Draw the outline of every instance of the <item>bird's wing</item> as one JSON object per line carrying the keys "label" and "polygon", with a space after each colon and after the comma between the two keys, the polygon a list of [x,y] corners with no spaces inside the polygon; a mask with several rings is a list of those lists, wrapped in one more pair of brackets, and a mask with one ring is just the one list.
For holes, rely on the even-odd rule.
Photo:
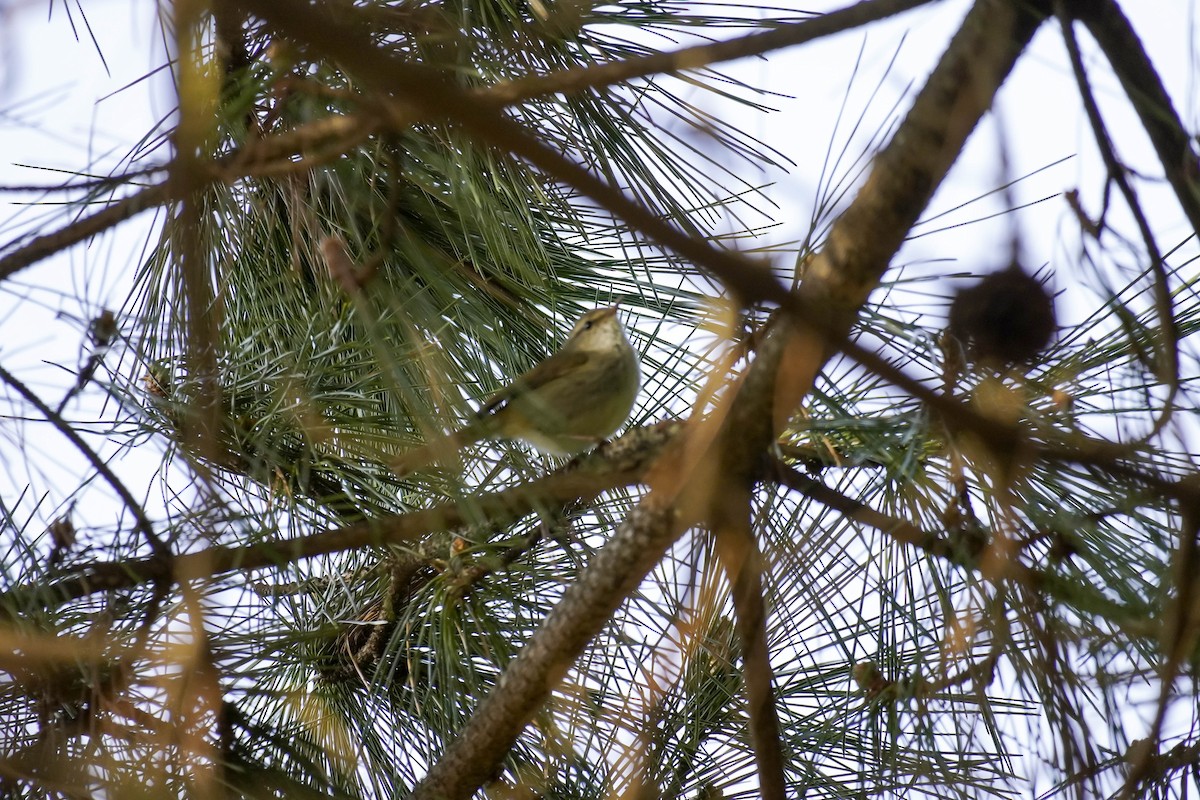
{"label": "bird's wing", "polygon": [[559,351],[519,376],[508,385],[488,398],[480,408],[478,414],[484,416],[495,412],[519,394],[536,390],[585,364],[591,356],[587,351]]}

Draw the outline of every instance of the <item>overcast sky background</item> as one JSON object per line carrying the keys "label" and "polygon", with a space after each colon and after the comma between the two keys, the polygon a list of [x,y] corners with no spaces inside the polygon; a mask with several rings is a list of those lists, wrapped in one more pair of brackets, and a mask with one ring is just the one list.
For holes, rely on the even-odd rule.
{"label": "overcast sky background", "polygon": [[[51,185],[80,170],[99,174],[139,165],[139,139],[170,115],[175,102],[166,72],[142,78],[162,65],[164,46],[154,4],[138,0],[102,0],[86,4],[87,26],[78,8],[37,0],[0,2],[0,143],[0,186]],[[1097,212],[1100,169],[1056,25],[1046,24],[1002,91],[996,113],[988,117],[933,202],[918,233],[894,263],[913,266],[937,261],[931,272],[978,271],[1006,265],[1012,215],[977,222],[1004,207],[1000,193],[941,215],[1013,178],[1037,172],[1011,189],[1018,206],[1051,197],[1018,213],[1025,263],[1064,275],[1077,258],[1077,224],[1059,192],[1078,188],[1090,213]],[[846,147],[845,163],[858,156],[881,125],[906,111],[911,88],[926,76],[970,4],[959,0],[938,3],[859,32],[719,67],[721,71],[779,94],[764,100],[778,111],[767,115],[750,111],[698,89],[685,89],[689,100],[720,115],[787,155],[796,165],[789,170],[754,169],[728,162],[747,181],[765,184],[777,225],[762,232],[752,246],[773,248],[805,239],[826,153]],[[0,324],[16,323],[0,351],[10,367],[30,367],[42,359],[45,344],[61,354],[63,332],[49,323],[60,313],[79,317],[78,297],[115,309],[124,301],[130,269],[140,260],[153,220],[153,211],[69,254],[23,271],[0,295]],[[1197,129],[1195,0],[1125,3],[1186,124]],[[1157,176],[1147,141],[1099,58],[1092,76],[1122,155],[1133,169]],[[56,194],[5,194],[0,197],[0,244],[52,222],[61,225],[54,208],[27,204],[33,199],[54,204]],[[1165,248],[1184,237],[1187,225],[1164,185],[1147,197]],[[998,132],[1007,138],[1008,172],[1001,165]],[[46,318],[30,323],[31,302],[45,306]],[[859,135],[847,144],[848,131],[866,108]],[[797,3],[807,9],[828,10],[840,3]],[[167,156],[163,148],[146,157],[155,164]],[[743,219],[754,226],[764,221],[748,212]],[[835,130],[835,119],[844,102],[843,120]],[[859,55],[858,77],[848,83]]]}
{"label": "overcast sky background", "polygon": [[[893,263],[909,276],[978,273],[1006,266],[1014,222],[1019,222],[1023,263],[1032,268],[1049,267],[1055,288],[1067,291],[1058,309],[1063,323],[1077,322],[1097,306],[1097,298],[1082,287],[1078,222],[1059,193],[1078,188],[1088,213],[1097,214],[1102,173],[1056,24],[1046,24],[1007,82],[993,114],[984,120],[911,239]],[[166,47],[154,4],[143,0],[100,0],[86,4],[86,23],[78,7],[36,0],[0,2],[0,186],[52,186],[79,172],[104,175],[164,162],[169,152],[146,132],[164,132],[175,102],[168,72],[161,69]],[[870,138],[901,115],[970,5],[964,0],[937,3],[858,32],[718,67],[722,72],[776,94],[757,100],[777,110],[765,115],[678,82],[686,98],[777,149],[796,165],[786,169],[754,168],[730,159],[728,165],[748,183],[761,185],[774,207],[756,200],[776,221],[742,246],[779,251],[772,258],[785,269],[795,260],[788,248],[805,239],[815,202],[829,190],[819,183],[823,170],[842,180],[855,159],[870,149]],[[144,257],[159,212],[151,211],[83,246],[33,266],[0,284],[0,360],[52,402],[66,393],[83,353],[85,323],[103,308],[118,309],[126,302],[131,274]],[[1187,126],[1198,130],[1196,0],[1124,3]],[[10,502],[30,484],[49,495],[34,516],[48,522],[77,483],[58,469],[71,450],[46,423],[13,420],[0,428],[0,493]],[[1095,87],[1121,156],[1137,173],[1159,176],[1148,142],[1103,62],[1080,31]],[[63,225],[56,192],[0,193],[0,245]],[[1186,239],[1187,224],[1163,181],[1141,186],[1164,251]],[[67,408],[68,419],[92,420],[102,409],[98,390]],[[119,467],[133,486],[145,485],[152,468],[122,457]],[[1000,192],[969,203],[1021,175],[1010,193],[1020,212],[998,216],[1007,200]],[[1118,201],[1109,219],[1136,241]],[[35,464],[40,476],[26,474],[22,452],[45,452]],[[1179,265],[1198,251],[1191,240],[1169,261]],[[1122,286],[1141,265],[1127,258],[1124,273],[1111,281]],[[768,221],[743,207],[741,221],[754,228]],[[944,301],[934,296],[922,311],[944,314]],[[833,10],[839,3],[803,3],[810,10]],[[699,134],[677,129],[695,141]]]}
{"label": "overcast sky background", "polygon": [[[1080,286],[1079,225],[1059,193],[1078,188],[1089,213],[1096,215],[1102,172],[1056,24],[1046,24],[1003,89],[995,113],[988,117],[934,199],[924,223],[894,262],[911,274],[977,273],[1006,266],[1013,220],[1020,223],[1022,258],[1031,267],[1049,266],[1056,288],[1070,290],[1058,310],[1064,324],[1082,319],[1098,301]],[[102,0],[86,3],[88,30],[79,11],[57,2],[0,2],[0,186],[51,186],[82,170],[101,175],[142,166],[140,138],[168,119],[175,102],[166,72],[142,79],[162,66],[165,48],[154,4],[140,0]],[[764,101],[778,111],[765,116],[690,88],[687,97],[781,151],[796,165],[787,171],[730,166],[751,182],[767,185],[777,223],[745,246],[776,249],[805,239],[827,152],[846,148],[851,162],[888,118],[901,116],[970,5],[966,0],[949,0],[851,34],[718,68],[723,72],[779,94]],[[85,246],[31,267],[0,285],[0,361],[55,405],[70,386],[83,348],[85,322],[103,308],[118,309],[125,303],[133,271],[144,256],[158,212],[148,212]],[[44,422],[0,418],[0,497],[18,519],[29,518],[32,534],[60,513],[84,471],[68,444]],[[1188,129],[1199,130],[1197,0],[1130,0],[1124,3]],[[1108,71],[1081,29],[1094,84],[1123,160],[1137,172],[1159,176],[1149,144]],[[0,195],[0,244],[62,226],[55,193],[7,192]],[[1162,183],[1142,194],[1165,251],[1184,240],[1189,229],[1168,188]],[[129,486],[150,487],[161,448],[152,442],[134,458],[122,457],[116,467]],[[105,411],[98,390],[68,407],[67,418],[85,422]],[[1007,202],[1000,194],[951,210],[1023,174],[1011,191],[1020,212],[991,219]],[[107,498],[110,519],[90,519],[94,525],[117,525],[121,508]],[[1196,241],[1190,241],[1169,262],[1177,265],[1196,256]],[[801,4],[808,10],[829,10],[842,5],[825,1]],[[1114,210],[1116,225],[1136,240],[1122,212]],[[145,158],[161,164],[169,153],[162,147]],[[857,137],[849,133],[862,110],[867,114]],[[1010,159],[1006,172],[1001,159],[1001,133]],[[765,220],[749,213],[745,220],[756,226]],[[778,255],[779,266],[790,266],[790,257]],[[848,84],[860,56],[857,79]]]}
{"label": "overcast sky background", "polygon": [[[1065,292],[1058,309],[1062,323],[1077,322],[1097,307],[1099,298],[1083,287],[1079,225],[1060,193],[1077,188],[1090,215],[1098,214],[1102,172],[1056,24],[1045,24],[1001,91],[995,113],[985,118],[909,242],[893,262],[893,273],[912,277],[984,272],[1007,265],[1014,223],[1019,224],[1023,263],[1033,269],[1048,268],[1055,288]],[[86,22],[78,7],[42,0],[0,1],[0,187],[52,186],[79,172],[106,175],[164,162],[169,151],[159,143],[175,104],[169,73],[162,69],[166,47],[155,4],[144,0],[100,0],[86,4]],[[782,152],[793,167],[752,166],[720,155],[745,183],[764,186],[769,203],[753,199],[774,221],[741,246],[775,251],[771,257],[782,269],[792,266],[794,246],[808,235],[814,204],[872,148],[871,138],[902,115],[969,7],[967,0],[934,3],[868,29],[718,67],[724,73],[774,94],[753,99],[777,110],[763,114],[678,81],[674,86],[690,101]],[[82,246],[33,266],[0,284],[0,360],[55,405],[71,385],[84,351],[86,322],[105,308],[119,310],[126,301],[133,271],[143,259],[160,211],[150,211]],[[43,422],[13,420],[0,428],[0,496],[10,502],[30,485],[48,497],[33,516],[53,520],[82,473],[62,438]],[[1187,126],[1198,130],[1196,0],[1124,3]],[[1079,31],[1096,91],[1122,158],[1137,173],[1158,177],[1147,139],[1085,32]],[[0,245],[62,226],[59,192],[5,192],[0,195]],[[1165,182],[1151,180],[1140,187],[1164,251],[1186,238],[1188,227]],[[101,414],[103,398],[95,388],[67,407],[67,417],[85,423]],[[132,486],[148,485],[156,460],[121,457],[118,467]],[[945,314],[945,284],[936,284],[924,306],[916,295],[909,313]],[[1117,201],[1109,218],[1135,242],[1139,238]],[[773,220],[739,206],[739,223],[756,229]],[[1142,265],[1129,258],[1111,282],[1123,286]],[[992,190],[1023,175],[1010,191],[1016,214],[1000,214],[1009,198]],[[1196,256],[1197,243],[1189,240],[1169,261],[1176,265]],[[47,456],[32,463],[41,475],[28,475],[22,454],[31,450]],[[674,132],[703,147],[702,135],[675,125]],[[831,10],[840,3],[794,3],[808,10]],[[151,442],[138,455],[158,452]]]}

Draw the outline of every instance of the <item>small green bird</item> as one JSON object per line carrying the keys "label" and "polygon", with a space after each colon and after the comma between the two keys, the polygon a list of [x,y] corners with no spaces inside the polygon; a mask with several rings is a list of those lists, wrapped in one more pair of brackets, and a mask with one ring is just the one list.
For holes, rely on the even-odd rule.
{"label": "small green bird", "polygon": [[626,336],[615,307],[590,311],[578,320],[561,348],[488,399],[477,413],[475,420],[461,429],[397,457],[391,466],[402,475],[423,467],[484,438],[522,439],[543,452],[562,455],[576,453],[594,446],[617,430],[628,418],[640,386],[640,372],[637,354]]}

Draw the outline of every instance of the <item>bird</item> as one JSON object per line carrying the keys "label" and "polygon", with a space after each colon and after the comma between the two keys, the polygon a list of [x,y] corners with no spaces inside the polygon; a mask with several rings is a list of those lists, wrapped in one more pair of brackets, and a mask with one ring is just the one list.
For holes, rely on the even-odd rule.
{"label": "bird", "polygon": [[560,349],[527,371],[487,399],[466,426],[399,455],[392,462],[393,471],[402,476],[429,465],[480,440],[490,438],[520,439],[547,454],[570,455],[592,448],[609,437],[628,419],[640,387],[640,363],[619,319],[617,306],[588,311],[576,322]]}

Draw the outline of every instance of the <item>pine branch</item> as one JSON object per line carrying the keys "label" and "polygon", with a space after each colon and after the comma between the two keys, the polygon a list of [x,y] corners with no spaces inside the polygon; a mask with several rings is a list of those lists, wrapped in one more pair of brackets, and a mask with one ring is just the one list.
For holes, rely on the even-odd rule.
{"label": "pine branch", "polygon": [[[983,112],[1042,18],[1004,3],[984,1],[975,6],[890,146],[880,155],[867,185],[831,233],[829,244],[813,265],[803,291],[808,298],[833,302],[827,325],[841,339]],[[572,586],[458,737],[416,790],[417,797],[467,797],[485,781],[567,667],[654,565],[690,520],[707,515],[697,497],[711,491],[713,473],[667,457],[666,487],[656,486]],[[246,6],[272,24],[347,65],[361,77],[402,96],[429,113],[454,120],[477,137],[523,157],[550,176],[570,184],[624,219],[632,228],[703,267],[737,291],[743,302],[766,299],[787,303],[791,296],[768,274],[670,226],[598,178],[554,152],[515,122],[489,110],[465,105],[462,92],[435,72],[406,64],[377,51],[350,25],[335,26],[321,15],[302,8],[255,2]],[[831,349],[826,338],[793,338],[786,326],[770,356],[760,352],[751,370],[771,392],[739,391],[732,413],[775,402],[776,413],[746,417],[770,422],[753,426],[748,445],[728,447],[737,456],[720,458],[726,475],[748,475],[750,461],[774,438],[775,427],[808,391]],[[785,394],[775,392],[775,372],[785,348],[793,357],[798,347],[802,357],[792,361]],[[708,426],[695,426],[684,441],[692,440]]]}
{"label": "pine branch", "polygon": [[1197,173],[1197,160],[1191,137],[1174,107],[1173,103],[1137,34],[1115,0],[1072,0],[1066,4],[1070,14],[1083,21],[1108,60],[1144,127],[1178,201],[1194,231],[1200,236],[1200,177]]}
{"label": "pine branch", "polygon": [[545,75],[523,78],[495,85],[487,91],[488,96],[503,104],[513,104],[538,96],[557,93],[568,94],[662,74],[676,74],[799,45],[876,22],[928,4],[931,0],[863,0],[850,6],[818,15],[798,23],[780,25],[772,30],[710,43],[650,54],[592,66],[557,71]]}
{"label": "pine branch", "polygon": [[0,281],[10,277],[24,268],[95,236],[146,211],[167,202],[170,198],[169,184],[163,183],[142,189],[127,197],[56,231],[36,237],[24,245],[0,259]]}
{"label": "pine branch", "polygon": [[659,450],[677,433],[678,424],[666,423],[655,427],[634,429],[619,439],[552,474],[505,491],[481,495],[466,503],[448,503],[419,511],[377,519],[288,540],[233,547],[217,546],[172,557],[152,557],[94,564],[79,573],[54,582],[19,585],[0,594],[0,608],[10,613],[36,606],[48,608],[101,591],[128,589],[143,583],[215,577],[226,573],[282,566],[306,558],[365,547],[412,542],[433,532],[454,529],[484,517],[498,525],[508,524],[542,507],[591,500],[608,490],[637,483]]}
{"label": "pine branch", "polygon": [[62,417],[60,413],[51,408],[35,393],[6,369],[0,365],[0,378],[32,405],[77,449],[118,495],[134,519],[134,527],[145,539],[156,558],[169,558],[169,549],[156,532],[142,505],[105,462]]}
{"label": "pine branch", "polygon": [[1163,409],[1151,429],[1142,439],[1149,440],[1156,436],[1170,421],[1180,387],[1179,360],[1179,332],[1164,260],[1140,201],[1117,157],[1116,150],[1092,90],[1071,20],[1066,17],[1064,0],[1058,0],[1064,39],[1084,109],[1110,180],[1116,184],[1139,231],[1146,249],[1153,278],[1154,303],[1162,339],[1158,342],[1156,363],[1159,379],[1169,387],[1169,394],[1162,402]]}
{"label": "pine branch", "polygon": [[784,772],[785,764],[780,737],[781,728],[774,690],[767,636],[767,610],[762,576],[764,561],[755,539],[752,524],[751,492],[743,487],[739,490],[727,484],[716,494],[721,498],[714,509],[712,526],[716,539],[718,556],[729,582],[743,659],[743,678],[746,691],[750,736],[756,759],[760,796],[765,799],[782,800],[788,796]]}

